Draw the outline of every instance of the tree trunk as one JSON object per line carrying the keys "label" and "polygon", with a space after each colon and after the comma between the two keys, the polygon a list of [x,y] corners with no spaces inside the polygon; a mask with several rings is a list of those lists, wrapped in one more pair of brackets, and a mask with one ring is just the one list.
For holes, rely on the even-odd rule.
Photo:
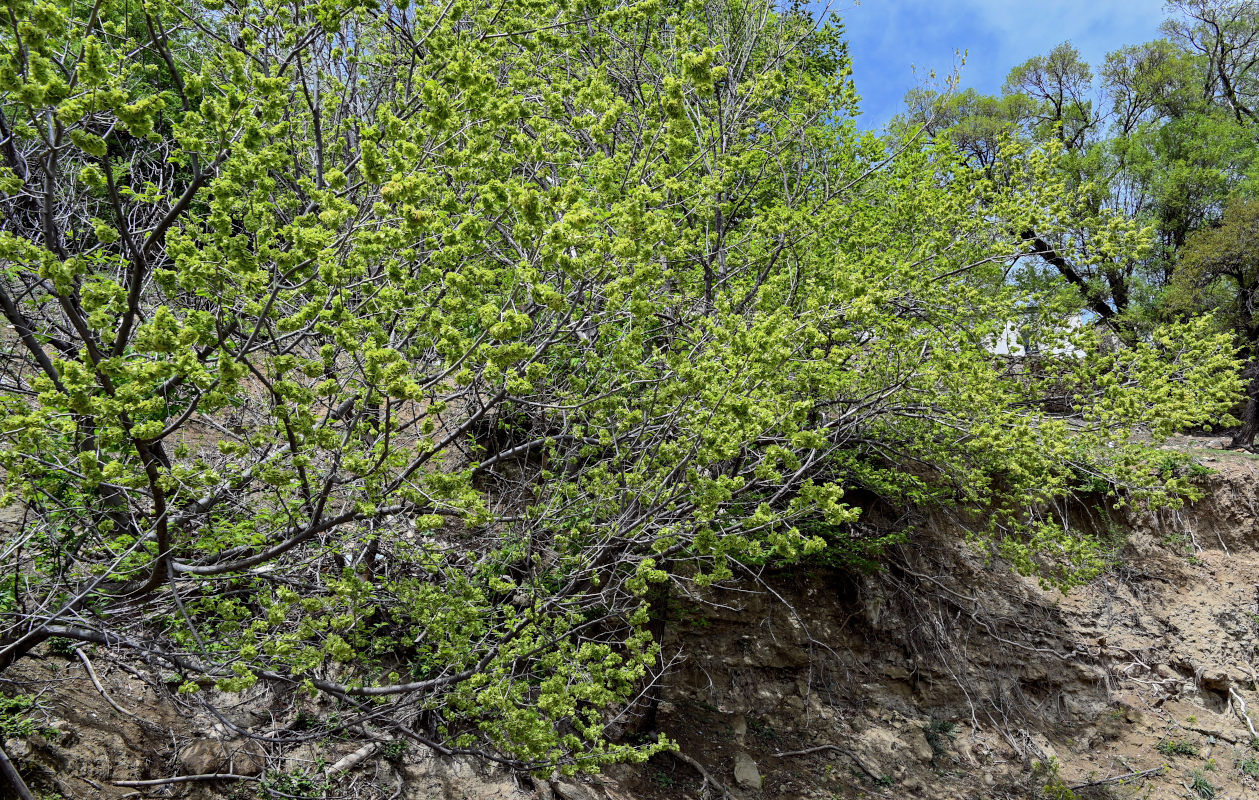
{"label": "tree trunk", "polygon": [[664,671],[663,645],[668,623],[668,608],[672,593],[670,585],[668,581],[651,589],[648,596],[650,618],[647,627],[656,643],[660,649],[657,653],[655,675],[649,673],[646,679],[650,682],[639,697],[633,703],[637,712],[641,714],[633,725],[634,732],[640,734],[654,733],[659,730],[658,723],[659,708],[662,700]]}
{"label": "tree trunk", "polygon": [[1230,444],[1232,448],[1241,448],[1252,449],[1256,434],[1259,430],[1259,359],[1252,359],[1243,371],[1242,376],[1249,379],[1246,389],[1247,402],[1242,417],[1242,426],[1234,436]]}

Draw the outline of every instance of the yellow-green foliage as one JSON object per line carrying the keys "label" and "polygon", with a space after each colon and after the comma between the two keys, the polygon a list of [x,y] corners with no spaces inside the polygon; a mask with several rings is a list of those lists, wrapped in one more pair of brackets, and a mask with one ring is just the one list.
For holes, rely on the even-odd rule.
{"label": "yellow-green foliage", "polygon": [[[603,726],[652,679],[659,648],[648,631],[649,600],[679,575],[701,584],[732,577],[743,565],[798,560],[852,534],[861,511],[845,499],[855,486],[907,507],[940,504],[983,512],[991,523],[978,533],[1023,569],[1064,585],[1090,577],[1101,562],[1097,543],[1061,526],[1045,509],[1081,493],[1108,493],[1110,502],[1174,503],[1186,487],[1161,475],[1133,434],[1143,425],[1157,436],[1216,416],[1236,389],[1229,341],[1191,323],[1118,351],[1089,329],[1067,326],[1061,296],[1011,285],[1005,269],[1025,248],[1019,224],[1033,215],[1052,232],[1069,215],[1052,180],[1028,180],[1018,193],[939,146],[907,151],[888,162],[884,143],[851,124],[855,98],[837,33],[756,3],[569,2],[396,5],[361,0],[200,2],[11,0],[0,38],[0,112],[24,158],[1,175],[0,302],[11,326],[0,384],[4,481],[26,518],[20,543],[5,546],[0,573],[11,577],[0,628],[0,667],[50,634],[163,652],[182,689],[244,690],[260,679],[327,693],[372,720],[425,721],[426,740],[449,750],[493,754],[524,770],[590,770],[661,748],[609,743]],[[1026,329],[1042,356],[999,355],[994,344],[1010,328]],[[1143,246],[1142,232],[1119,217],[1098,237],[1117,248]],[[1032,177],[1052,175],[1053,151],[1025,152]],[[1067,396],[1072,411],[1047,410],[1046,398]]]}

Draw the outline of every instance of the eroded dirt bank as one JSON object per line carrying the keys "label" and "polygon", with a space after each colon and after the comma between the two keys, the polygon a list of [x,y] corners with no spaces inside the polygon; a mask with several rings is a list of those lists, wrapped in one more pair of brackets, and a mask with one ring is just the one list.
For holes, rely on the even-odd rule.
{"label": "eroded dirt bank", "polygon": [[[228,772],[250,778],[268,775],[272,788],[293,795],[368,798],[694,798],[726,794],[736,798],[979,798],[1070,797],[1259,798],[1259,751],[1250,745],[1259,717],[1259,687],[1254,669],[1259,643],[1259,461],[1245,454],[1202,451],[1211,475],[1208,497],[1189,509],[1130,521],[1120,567],[1090,586],[1065,596],[983,560],[942,530],[922,536],[884,574],[860,576],[820,570],[781,575],[709,596],[707,605],[684,600],[671,605],[667,653],[685,652],[670,673],[658,711],[658,726],[680,744],[680,755],[660,755],[643,765],[616,767],[597,780],[520,783],[502,774],[365,740],[311,741],[279,758],[276,744],[244,740],[237,731],[299,725],[300,715],[328,711],[265,694],[244,697],[223,719],[207,715],[191,700],[145,684],[146,666],[115,664],[104,654],[47,654],[27,668],[26,677],[52,681],[40,704],[39,734],[10,736],[6,748],[42,791],[76,797],[256,797],[258,780],[141,785],[136,782]],[[139,708],[153,725],[129,716]]]}

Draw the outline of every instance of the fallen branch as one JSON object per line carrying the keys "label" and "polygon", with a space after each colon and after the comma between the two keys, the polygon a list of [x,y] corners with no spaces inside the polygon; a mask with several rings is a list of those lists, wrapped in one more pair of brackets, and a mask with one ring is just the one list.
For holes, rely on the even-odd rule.
{"label": "fallen branch", "polygon": [[704,780],[712,785],[720,791],[723,797],[732,799],[733,795],[727,787],[719,781],[714,778],[704,766],[694,759],[679,751],[673,751],[672,755],[687,764],[700,773]]}
{"label": "fallen branch", "polygon": [[86,672],[92,683],[98,692],[115,710],[124,715],[142,721],[137,715],[123,708],[113,700],[111,696],[107,693],[99,679],[90,661],[82,648],[76,648],[75,651],[78,657],[85,668]]}
{"label": "fallen branch", "polygon": [[37,800],[2,747],[0,747],[0,772],[8,781],[20,800]]}
{"label": "fallen branch", "polygon": [[230,773],[216,773],[210,774],[179,776],[161,779],[125,781],[112,781],[115,786],[132,788],[139,787],[158,786],[181,783],[236,780],[247,781],[258,781],[259,777],[241,775]]}
{"label": "fallen branch", "polygon": [[382,742],[372,741],[342,758],[328,768],[325,773],[326,777],[332,777],[352,769],[379,751],[383,746]]}
{"label": "fallen branch", "polygon": [[1080,789],[1139,779],[1158,773],[1165,771],[1167,769],[1166,764],[1158,767],[1141,771],[1136,771],[1099,780],[1077,784],[1067,787],[1072,791]]}
{"label": "fallen branch", "polygon": [[833,750],[847,757],[852,761],[871,779],[877,781],[884,777],[873,770],[859,757],[853,752],[840,746],[829,743],[801,750],[773,753],[774,757],[780,758],[807,755],[827,750]]}
{"label": "fallen branch", "polygon": [[1234,708],[1236,713],[1244,720],[1250,733],[1252,740],[1259,739],[1259,735],[1248,715],[1245,701],[1235,689],[1229,686],[1229,694],[1236,704]]}

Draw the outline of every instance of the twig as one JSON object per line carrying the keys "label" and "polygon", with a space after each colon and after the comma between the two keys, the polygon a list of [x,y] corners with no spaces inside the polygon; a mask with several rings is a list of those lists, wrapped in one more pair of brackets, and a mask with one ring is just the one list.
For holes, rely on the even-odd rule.
{"label": "twig", "polygon": [[780,758],[807,755],[827,750],[833,750],[847,757],[855,763],[867,776],[876,781],[880,780],[883,776],[873,770],[859,757],[853,752],[837,745],[829,743],[801,750],[773,753],[774,757]]}
{"label": "twig", "polygon": [[123,708],[113,700],[111,696],[106,692],[86,654],[81,647],[74,650],[84,666],[87,674],[97,691],[115,710],[124,715],[138,720],[140,719],[137,715]]}
{"label": "twig", "polygon": [[1158,767],[1141,771],[1136,771],[1099,780],[1077,784],[1067,787],[1072,791],[1080,789],[1104,785],[1143,778],[1150,775],[1163,772],[1167,767],[1165,764]]}
{"label": "twig", "polygon": [[157,786],[180,783],[200,782],[225,780],[258,781],[259,777],[241,775],[229,773],[207,774],[179,776],[161,779],[125,781],[112,781],[113,785],[121,787],[138,787]]}
{"label": "twig", "polygon": [[704,766],[694,759],[679,751],[673,751],[671,754],[693,768],[708,782],[718,789],[724,798],[731,798],[734,796],[727,787],[719,781],[714,778]]}

